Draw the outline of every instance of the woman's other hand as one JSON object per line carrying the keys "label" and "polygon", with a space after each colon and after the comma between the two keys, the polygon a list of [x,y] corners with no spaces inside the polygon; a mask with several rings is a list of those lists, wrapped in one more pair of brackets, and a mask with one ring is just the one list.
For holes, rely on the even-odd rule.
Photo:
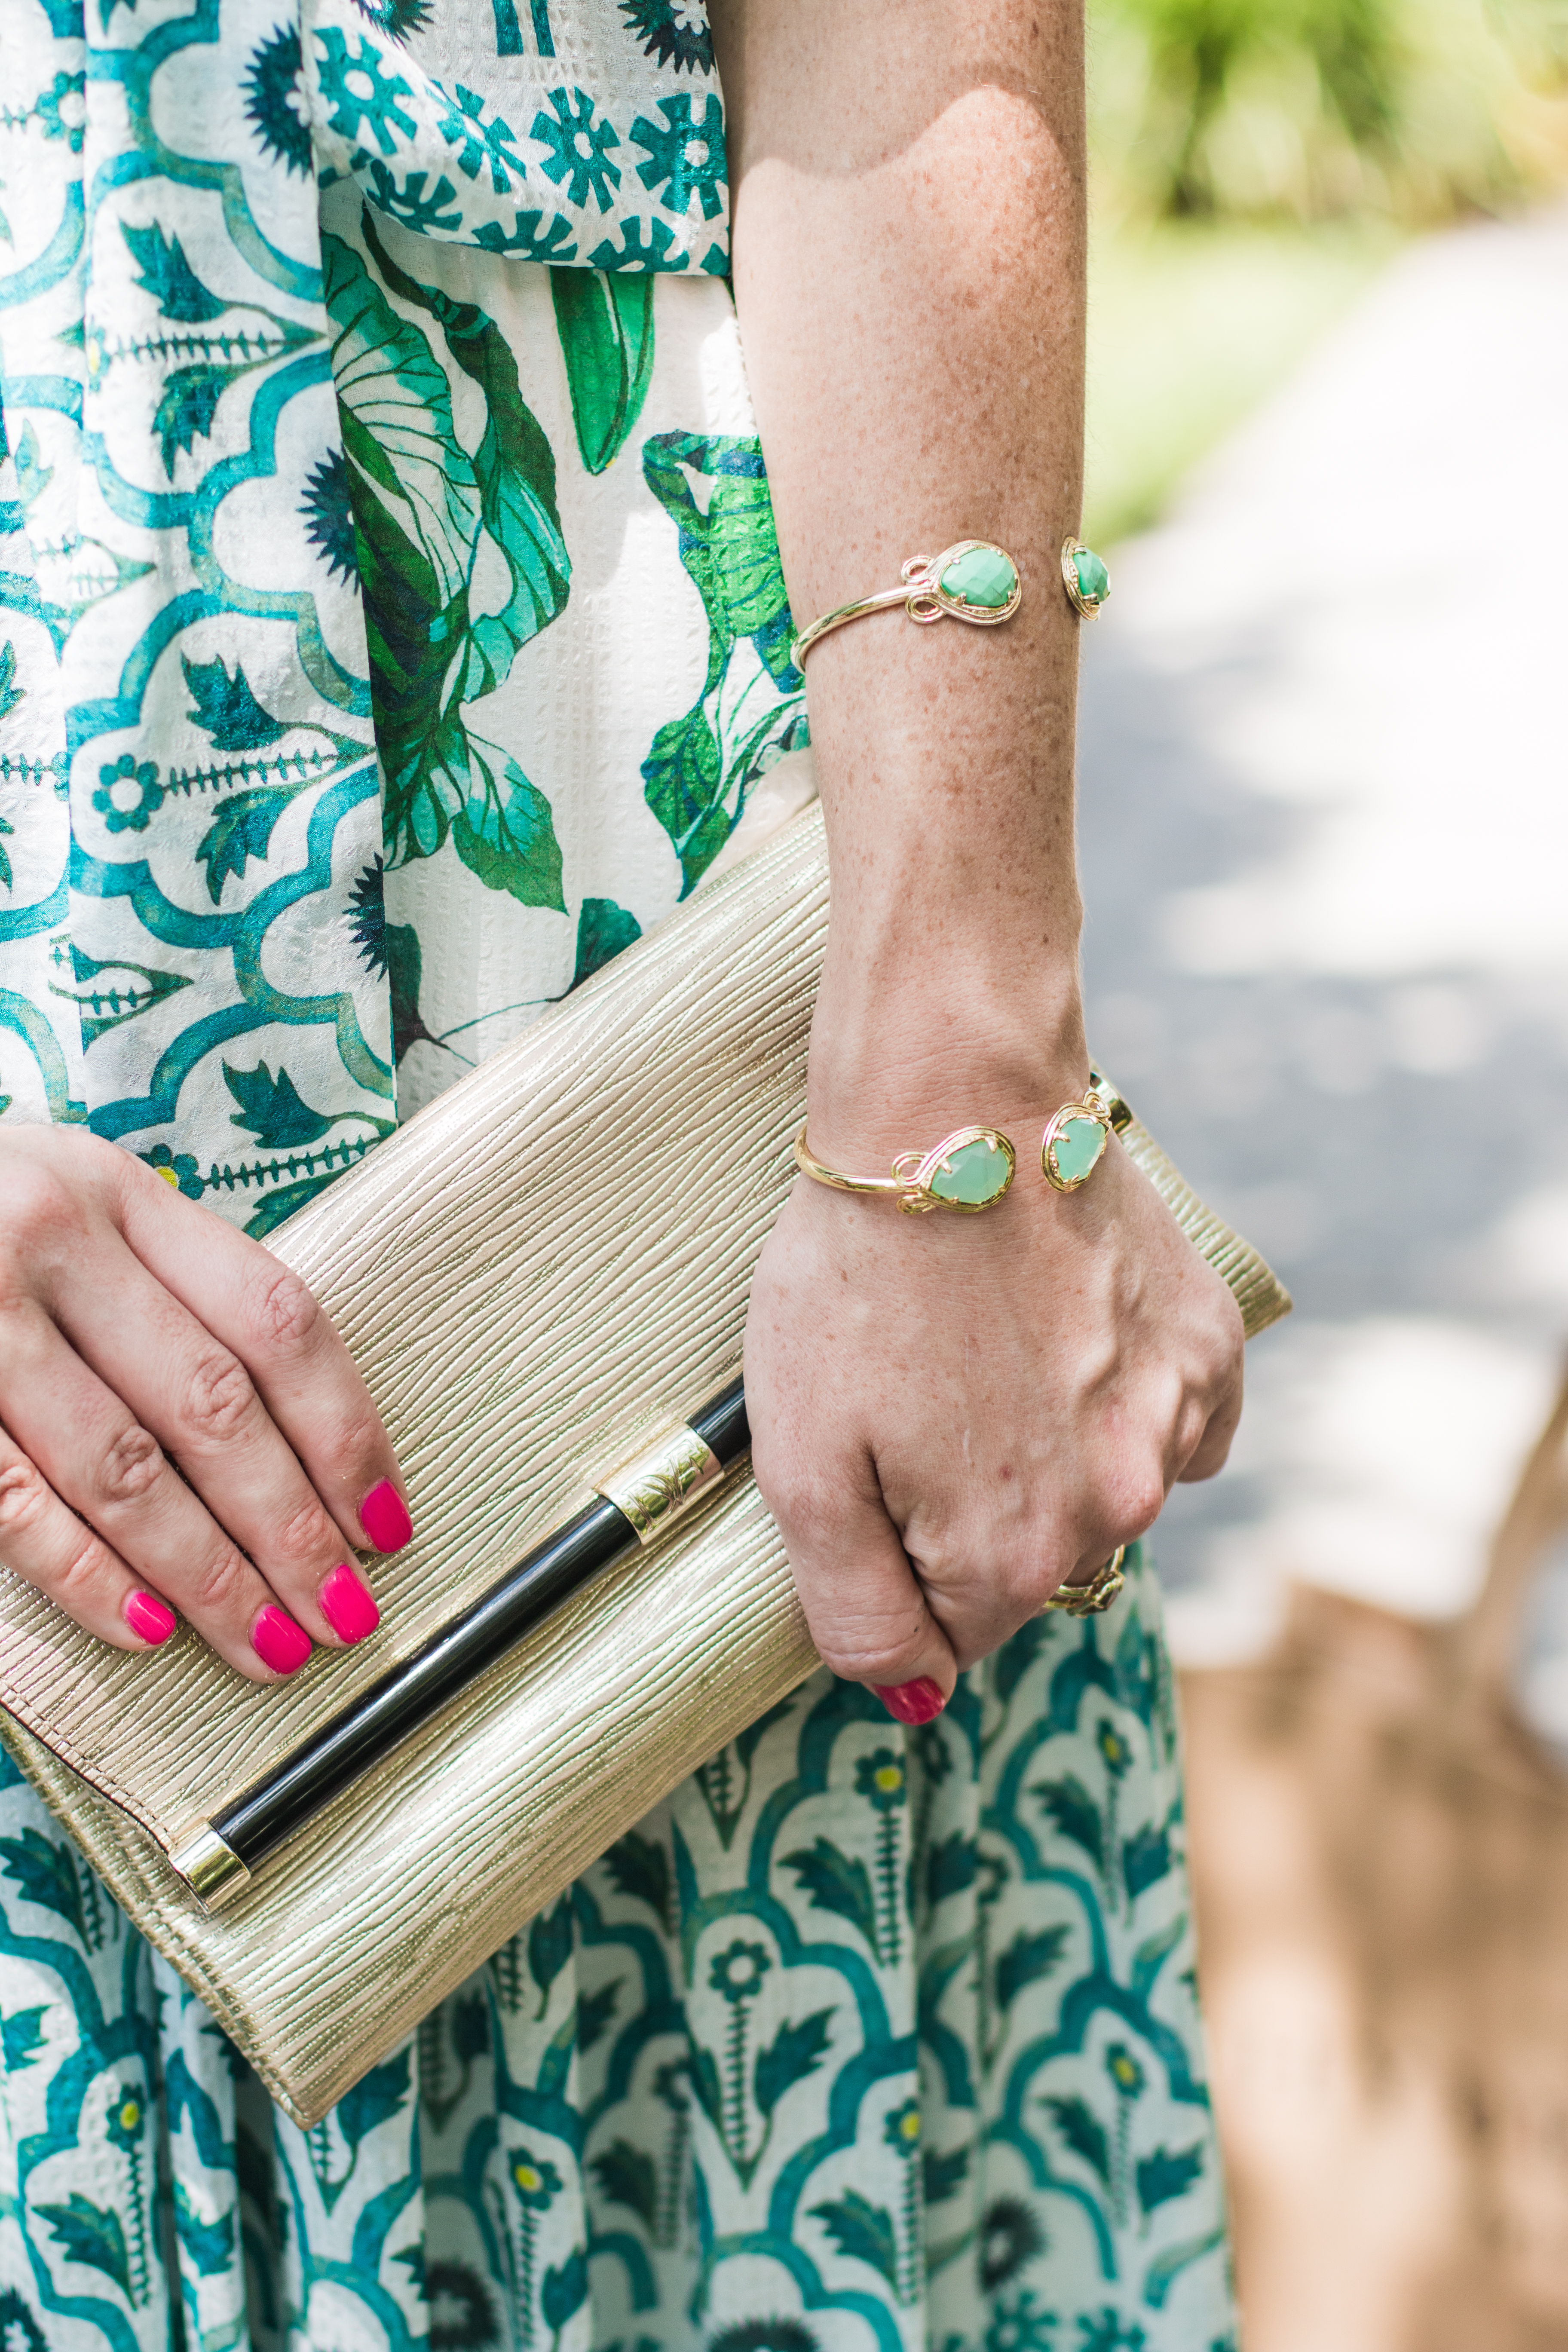
{"label": "woman's other hand", "polygon": [[264,1682],[296,1670],[315,1643],[353,1643],[374,1629],[379,1615],[352,1555],[355,1547],[398,1549],[411,1532],[390,1441],[346,1349],[305,1285],[266,1250],[178,1192],[131,1153],[75,1129],[0,1129],[0,1560],[47,1594],[89,1632],[123,1651],[156,1646],[173,1632],[177,1611],[238,1674]]}
{"label": "woman's other hand", "polygon": [[1228,1290],[1192,1248],[1152,1186],[1114,1143],[1079,1192],[1056,1194],[1040,1173],[1035,1148],[1020,1134],[1018,1175],[1003,1202],[977,1215],[902,1216],[890,1201],[853,1200],[801,1179],[764,1252],[754,1287],[745,1344],[757,1480],[783,1531],[815,1643],[830,1668],[888,1693],[900,1717],[919,1720],[950,1695],[956,1673],[988,1654],[1041,1609],[1061,1582],[1087,1580],[1115,1549],[1150,1527],[1174,1479],[1209,1476],[1224,1462],[1241,1406],[1241,1319]]}

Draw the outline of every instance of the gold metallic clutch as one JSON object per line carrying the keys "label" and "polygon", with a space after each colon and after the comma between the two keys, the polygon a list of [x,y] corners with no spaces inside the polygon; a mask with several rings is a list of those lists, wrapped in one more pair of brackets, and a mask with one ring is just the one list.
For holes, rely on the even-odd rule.
{"label": "gold metallic clutch", "polygon": [[[417,1538],[377,1567],[382,1629],[353,1651],[321,1652],[285,1685],[244,1685],[185,1629],[153,1657],[108,1651],[20,1580],[0,1572],[0,1723],[7,1745],[139,1927],[194,1986],[289,2114],[310,2125],[443,1997],[685,1775],[794,1687],[816,1664],[779,1539],[741,1455],[721,1391],[737,1370],[751,1271],[793,1177],[809,1017],[826,928],[827,873],[820,815],[811,810],[441,1097],[271,1239],[331,1311],[377,1397],[409,1480]],[[393,1749],[305,1813],[252,1869],[243,1860],[247,1796],[289,1788],[299,1758],[330,1751],[344,1723],[373,1718],[385,1691],[437,1675],[490,1603],[479,1601],[528,1554],[550,1612],[405,1732]],[[1288,1311],[1289,1299],[1261,1260],[1205,1210],[1134,1120],[1121,1139],[1237,1296],[1249,1334]],[[618,1511],[626,1546],[587,1583],[550,1585],[563,1526],[603,1528]],[[716,1404],[700,1442],[679,1424],[705,1399]]]}

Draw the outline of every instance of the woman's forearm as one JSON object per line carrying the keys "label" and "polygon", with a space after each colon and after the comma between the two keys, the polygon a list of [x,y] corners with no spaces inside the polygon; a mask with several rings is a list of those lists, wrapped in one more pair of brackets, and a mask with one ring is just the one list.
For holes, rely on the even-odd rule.
{"label": "woman's forearm", "polygon": [[731,121],[737,304],[796,623],[898,580],[903,561],[972,535],[995,540],[1018,561],[1026,596],[1013,621],[984,633],[952,621],[916,628],[899,608],[837,631],[809,656],[809,708],[832,856],[835,914],[812,1055],[811,1129],[820,1149],[890,1154],[970,1118],[1021,1123],[1048,1110],[1085,1073],[1076,968],[1079,919],[1071,812],[1078,622],[1059,585],[1058,548],[1079,521],[1081,447],[1084,234],[1081,7],[1062,0],[715,0],[713,17]]}

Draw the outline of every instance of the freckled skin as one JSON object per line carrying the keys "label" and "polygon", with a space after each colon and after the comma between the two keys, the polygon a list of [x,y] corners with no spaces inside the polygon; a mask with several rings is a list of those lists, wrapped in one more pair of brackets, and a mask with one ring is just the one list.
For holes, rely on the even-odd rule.
{"label": "freckled skin", "polygon": [[1240,1404],[1240,1330],[1233,1302],[1116,1146],[1077,1195],[1051,1193],[1037,1167],[1042,1128],[1088,1080],[1077,960],[1081,915],[1074,852],[1073,741],[1079,623],[1059,584],[1059,545],[1079,525],[1085,239],[1082,24],[1071,0],[1027,10],[1003,0],[713,0],[712,17],[730,113],[737,305],[796,623],[898,580],[903,561],[975,536],[1005,547],[1021,569],[1024,604],[1002,627],[913,626],[899,609],[837,631],[808,656],[808,703],[834,876],[831,932],[812,1037],[808,1108],[813,1150],[830,1164],[870,1172],[967,1123],[998,1126],[1018,1146],[1018,1177],[1004,1202],[976,1216],[912,1218],[801,1181],[767,1246],[753,1290],[745,1353],[758,1477],[784,1531],[818,1649],[839,1672],[885,1685],[929,1675],[942,1688],[1027,1619],[1063,1578],[1083,1579],[1153,1517],[1174,1477],[1208,1475],[1223,1462]]}

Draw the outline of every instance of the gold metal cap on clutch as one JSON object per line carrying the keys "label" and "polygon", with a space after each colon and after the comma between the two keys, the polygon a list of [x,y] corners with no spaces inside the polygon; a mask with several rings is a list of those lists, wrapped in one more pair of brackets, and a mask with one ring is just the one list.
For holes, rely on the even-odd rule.
{"label": "gold metal cap on clutch", "polygon": [[704,1439],[684,1423],[655,1439],[614,1473],[593,1481],[593,1489],[613,1504],[631,1524],[641,1544],[647,1545],[669,1524],[723,1477],[722,1466]]}
{"label": "gold metal cap on clutch", "polygon": [[208,1912],[218,1910],[240,1894],[250,1883],[251,1872],[208,1822],[187,1823],[169,1853],[170,1863]]}

